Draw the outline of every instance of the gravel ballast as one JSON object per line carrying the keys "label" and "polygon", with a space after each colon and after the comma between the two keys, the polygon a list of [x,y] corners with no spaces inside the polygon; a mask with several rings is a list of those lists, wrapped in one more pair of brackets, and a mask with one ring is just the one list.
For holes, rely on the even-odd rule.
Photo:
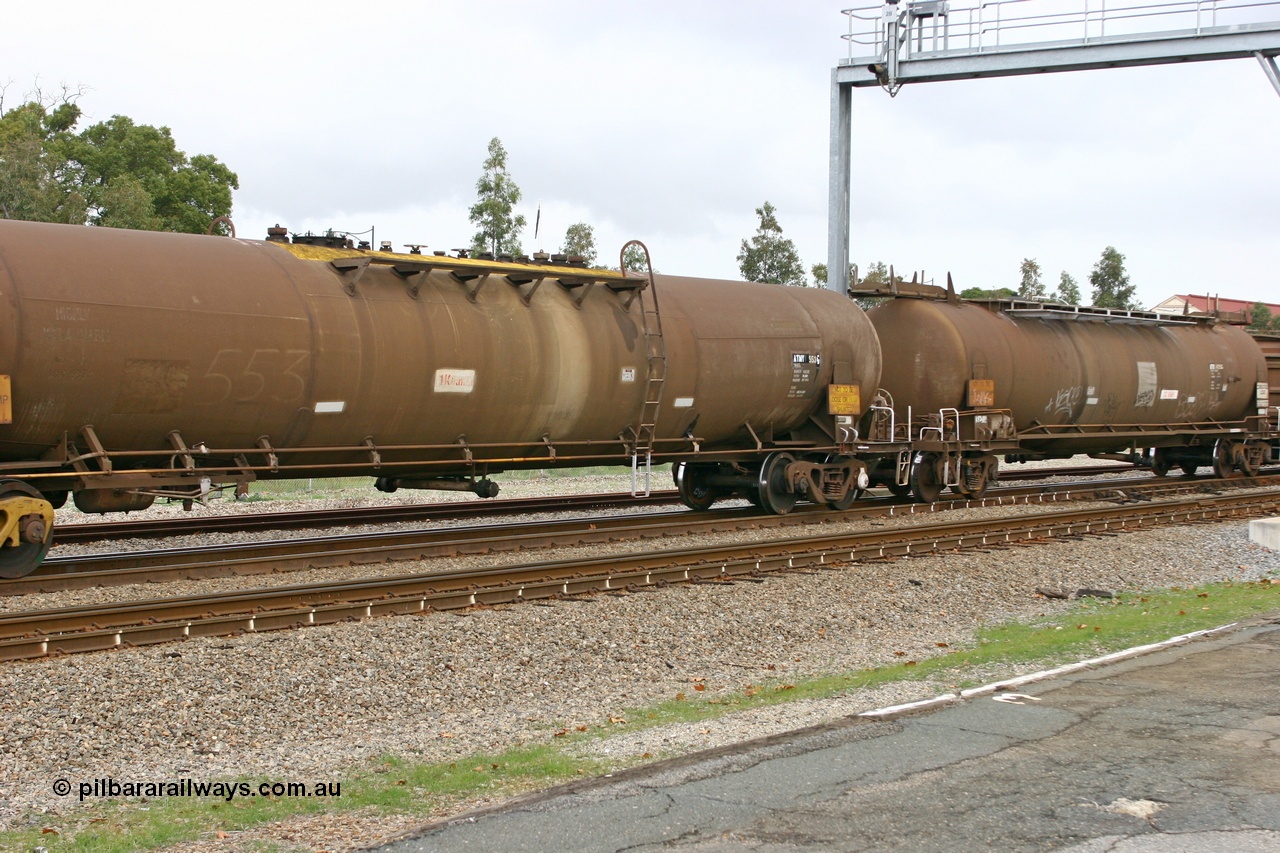
{"label": "gravel ballast", "polygon": [[[389,753],[417,761],[446,761],[526,743],[549,742],[561,728],[606,728],[629,708],[660,702],[704,684],[706,697],[740,691],[748,684],[854,670],[938,653],[938,644],[964,645],[980,624],[1057,612],[1066,605],[1035,596],[1036,587],[1136,589],[1280,575],[1280,555],[1249,543],[1246,520],[1046,544],[860,564],[836,570],[773,576],[763,583],[685,585],[647,592],[363,622],[0,665],[0,826],[39,826],[42,813],[64,814],[76,808],[76,796],[57,797],[49,786],[60,777],[76,783],[100,777],[154,781],[262,776],[274,781],[332,781]],[[936,693],[947,686],[916,681],[836,698],[755,709],[712,722],[662,727],[592,742],[591,754],[623,758],[671,755],[770,734]],[[259,840],[274,839],[285,849],[351,849],[400,832],[417,820],[364,819],[357,815],[294,820],[183,849],[247,850]],[[53,596],[26,597],[23,607],[54,606]],[[169,584],[147,588],[147,595],[185,594]]]}

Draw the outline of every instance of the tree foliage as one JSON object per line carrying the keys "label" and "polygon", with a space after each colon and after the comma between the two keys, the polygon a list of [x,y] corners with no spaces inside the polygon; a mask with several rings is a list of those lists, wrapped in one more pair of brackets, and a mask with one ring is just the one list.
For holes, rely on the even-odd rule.
{"label": "tree foliage", "polygon": [[807,285],[803,266],[793,242],[784,236],[776,217],[776,209],[766,200],[762,207],[755,210],[760,220],[756,234],[749,240],[743,240],[737,258],[741,275],[745,280],[768,283],[802,286]]}
{"label": "tree foliage", "polygon": [[963,299],[978,300],[1000,300],[1018,298],[1018,293],[1011,288],[985,289],[977,287],[963,289],[958,296]]}
{"label": "tree foliage", "polygon": [[901,285],[905,283],[904,277],[893,272],[883,261],[875,261],[868,266],[866,275],[859,278],[855,267],[854,274],[851,278],[860,287],[870,289],[887,288],[891,285]]}
{"label": "tree foliage", "polygon": [[596,263],[598,257],[593,228],[585,222],[570,224],[566,232],[560,251],[564,254],[581,256],[588,267],[593,267]]}
{"label": "tree foliage", "polygon": [[[826,287],[828,283],[828,268],[826,263],[816,263],[811,266],[810,270],[815,287]],[[850,264],[848,276],[848,281],[851,288],[858,284],[858,269],[856,264]]]}
{"label": "tree foliage", "polygon": [[233,190],[239,187],[237,175],[211,155],[188,156],[177,148],[169,128],[135,124],[132,119],[118,115],[75,133],[81,114],[72,94],[64,92],[60,101],[38,96],[16,108],[0,114],[0,214],[7,218],[205,234],[214,218],[231,214]]}
{"label": "tree foliage", "polygon": [[1092,289],[1093,306],[1101,308],[1131,309],[1136,307],[1133,298],[1135,286],[1130,283],[1130,278],[1124,267],[1124,256],[1111,245],[1104,249],[1100,258],[1095,264],[1089,278]]}
{"label": "tree foliage", "polygon": [[525,217],[513,213],[523,194],[507,171],[507,153],[499,138],[493,137],[488,146],[488,155],[483,165],[483,171],[476,185],[478,200],[469,210],[469,221],[480,229],[473,237],[471,249],[474,253],[491,252],[495,257],[502,254],[521,255],[520,234],[526,223]]}
{"label": "tree foliage", "polygon": [[[868,266],[867,275],[860,277],[858,265],[850,264],[848,279],[851,289],[865,288],[870,289],[888,288],[890,281],[898,285],[904,284],[904,278],[900,275],[891,273],[890,269],[883,261],[876,261]],[[828,280],[828,268],[826,264],[818,263],[811,266],[811,272],[814,279],[814,285],[818,287],[826,287]],[[874,297],[858,297],[854,300],[865,309],[885,300]]]}
{"label": "tree foliage", "polygon": [[1268,305],[1260,302],[1253,303],[1251,311],[1250,322],[1248,328],[1256,330],[1268,330],[1276,328],[1272,313]]}
{"label": "tree foliage", "polygon": [[1054,296],[1058,301],[1069,305],[1079,305],[1081,300],[1081,296],[1078,284],[1075,278],[1065,271],[1061,271],[1060,280]]}
{"label": "tree foliage", "polygon": [[[622,254],[622,257],[626,270],[632,272],[637,272],[648,273],[649,269],[649,260],[644,250],[637,245],[628,245]],[[654,272],[658,272],[655,268]]]}
{"label": "tree foliage", "polygon": [[6,112],[0,100],[0,216],[11,219],[82,224],[86,216],[86,203],[76,184],[75,175],[66,150],[80,116],[79,108],[65,92],[61,103],[46,103],[42,96]]}
{"label": "tree foliage", "polygon": [[1035,301],[1043,300],[1046,295],[1045,289],[1042,279],[1041,267],[1035,259],[1024,258],[1020,265],[1020,273],[1021,279],[1017,294],[1018,298]]}

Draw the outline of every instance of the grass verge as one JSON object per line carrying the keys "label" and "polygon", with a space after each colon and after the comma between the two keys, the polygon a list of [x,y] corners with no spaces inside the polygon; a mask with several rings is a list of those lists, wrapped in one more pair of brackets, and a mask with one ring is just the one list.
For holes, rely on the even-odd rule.
{"label": "grass verge", "polygon": [[[1050,666],[1280,610],[1280,580],[1178,588],[1075,602],[1063,612],[1031,622],[995,625],[979,629],[973,643],[965,648],[939,647],[937,655],[876,668],[822,677],[751,684],[734,693],[703,697],[695,684],[664,702],[619,713],[602,726],[555,730],[550,741],[444,764],[417,763],[394,756],[342,775],[340,796],[320,798],[252,796],[190,798],[171,796],[95,800],[83,808],[69,808],[64,815],[31,815],[31,829],[0,832],[0,849],[30,851],[42,847],[50,853],[131,853],[232,833],[295,816],[328,812],[413,815],[424,819],[483,798],[498,799],[639,763],[650,755],[611,761],[583,759],[579,748],[585,741],[672,723],[708,721],[736,711],[805,699],[823,699],[895,681],[937,678],[966,687],[993,667],[1032,664]],[[263,851],[304,849],[265,843],[255,848]],[[250,790],[264,780],[248,778]]]}

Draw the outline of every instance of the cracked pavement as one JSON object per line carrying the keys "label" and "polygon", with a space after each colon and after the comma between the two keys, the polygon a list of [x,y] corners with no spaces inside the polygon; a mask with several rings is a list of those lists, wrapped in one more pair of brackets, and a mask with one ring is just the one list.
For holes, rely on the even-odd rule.
{"label": "cracked pavement", "polygon": [[1036,699],[996,701],[989,695],[935,711],[886,721],[854,719],[631,770],[609,778],[568,785],[428,828],[419,837],[380,848],[385,853],[468,850],[501,851],[746,851],[1065,850],[1071,853],[1217,853],[1280,850],[1280,619],[1280,614],[1214,640],[1202,641],[1018,689]]}

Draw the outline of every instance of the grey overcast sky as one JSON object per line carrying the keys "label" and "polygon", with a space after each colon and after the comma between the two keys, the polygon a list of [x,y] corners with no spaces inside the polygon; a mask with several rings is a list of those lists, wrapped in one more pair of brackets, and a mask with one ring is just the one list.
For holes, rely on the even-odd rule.
{"label": "grey overcast sky", "polygon": [[[556,250],[571,222],[590,222],[605,260],[628,238],[643,239],[663,272],[736,279],[738,244],[756,230],[755,208],[770,200],[807,266],[825,261],[830,71],[845,53],[846,2],[736,0],[457,2],[450,0],[287,3],[34,0],[6,4],[0,36],[0,81],[12,106],[34,88],[83,87],[84,125],[116,114],[171,128],[179,149],[215,155],[240,175],[233,213],[239,236],[259,238],[276,221],[294,231],[377,227],[377,238],[447,250],[468,244],[474,230],[466,219],[490,137],[502,138],[513,177],[524,192],[525,250]],[[1280,301],[1280,99],[1253,60],[906,86],[894,100],[879,90],[855,90],[852,259],[861,266],[878,260],[943,281],[950,270],[959,286],[1016,287],[1022,258],[1038,259],[1050,290],[1065,269],[1083,284],[1107,244],[1122,251],[1143,305],[1188,292]],[[532,223],[541,204],[541,232],[535,241]]]}

